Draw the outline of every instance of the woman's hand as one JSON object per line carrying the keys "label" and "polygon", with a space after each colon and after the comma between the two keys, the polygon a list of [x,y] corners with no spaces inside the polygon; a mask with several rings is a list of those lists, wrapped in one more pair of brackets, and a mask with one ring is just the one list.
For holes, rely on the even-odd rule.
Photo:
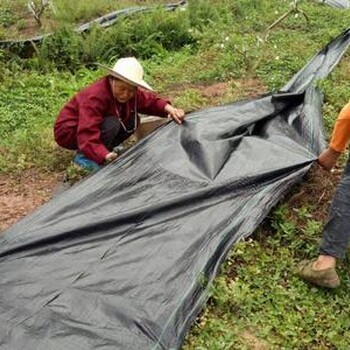
{"label": "woman's hand", "polygon": [[105,161],[108,163],[116,159],[118,156],[115,152],[111,152],[107,154],[105,158]]}
{"label": "woman's hand", "polygon": [[336,164],[337,160],[341,153],[336,151],[329,147],[323,151],[319,156],[318,158],[318,162],[325,170],[330,171]]}
{"label": "woman's hand", "polygon": [[183,110],[175,108],[169,104],[167,104],[164,109],[168,114],[168,116],[174,120],[177,124],[182,124],[185,114]]}

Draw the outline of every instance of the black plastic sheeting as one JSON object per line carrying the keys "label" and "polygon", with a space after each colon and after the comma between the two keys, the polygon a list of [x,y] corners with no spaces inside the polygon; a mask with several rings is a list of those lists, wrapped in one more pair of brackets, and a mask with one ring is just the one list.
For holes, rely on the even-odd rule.
{"label": "black plastic sheeting", "polygon": [[313,86],[315,80],[327,76],[347,49],[350,42],[350,30],[347,30],[311,60],[283,89],[281,93],[191,113],[181,127],[172,122],[157,130],[128,151],[117,161],[63,193],[0,235],[0,349],[52,350],[107,349],[180,349],[190,325],[206,300],[208,285],[216,275],[220,265],[235,242],[251,234],[275,204],[309,169],[324,145],[322,129],[322,95]]}
{"label": "black plastic sheeting", "polygon": [[350,8],[350,4],[349,0],[320,0],[318,1],[327,4],[336,8],[344,9],[348,9]]}
{"label": "black plastic sheeting", "polygon": [[[112,25],[121,18],[132,15],[136,13],[145,13],[150,12],[156,10],[160,6],[137,6],[111,12],[112,13],[107,14],[87,23],[81,25],[76,28],[76,32],[80,33],[89,31],[93,26],[98,25],[102,27],[108,27]],[[30,45],[39,43],[45,38],[52,35],[52,32],[47,34],[41,35],[30,38],[23,39],[19,40],[0,40],[0,47],[8,47],[20,45]],[[319,0],[319,2],[329,5],[336,8],[345,9],[350,9],[350,4],[349,0]],[[171,3],[164,5],[164,9],[168,11],[172,11],[180,7],[185,7],[187,4],[187,0],[182,0],[176,3]]]}
{"label": "black plastic sheeting", "polygon": [[[98,25],[102,27],[108,27],[112,25],[121,18],[129,16],[138,13],[145,13],[154,11],[160,8],[160,6],[138,6],[136,7],[132,7],[115,11],[89,22],[81,25],[74,30],[79,33],[80,33],[89,31],[93,26]],[[14,45],[22,44],[23,45],[42,42],[41,41],[45,38],[52,35],[52,33],[48,33],[48,34],[36,36],[31,38],[19,40],[0,40],[0,47],[8,47]],[[181,0],[180,2],[167,4],[161,7],[168,11],[172,11],[176,9],[187,5],[187,0]]]}

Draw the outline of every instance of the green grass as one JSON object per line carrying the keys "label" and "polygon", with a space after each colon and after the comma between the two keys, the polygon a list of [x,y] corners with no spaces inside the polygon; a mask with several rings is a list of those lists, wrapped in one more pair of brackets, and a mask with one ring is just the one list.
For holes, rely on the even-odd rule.
{"label": "green grass", "polygon": [[225,264],[220,275],[214,283],[206,310],[201,314],[187,339],[184,349],[250,349],[255,348],[252,343],[262,349],[347,349],[350,342],[350,336],[348,332],[350,325],[349,315],[350,309],[347,296],[350,285],[349,274],[350,268],[346,263],[339,269],[344,283],[338,290],[330,291],[319,289],[306,284],[295,275],[295,266],[301,258],[315,256],[321,223],[312,219],[316,207],[311,210],[304,207],[294,208],[298,214],[298,218],[291,219],[289,213],[290,207],[280,204],[251,239],[236,244]]}
{"label": "green grass", "polygon": [[[139,1],[125,0],[121,0],[117,1],[113,0],[91,0],[87,1],[83,0],[75,0],[74,2],[69,0],[51,0],[52,6],[46,8],[44,14],[44,21],[49,18],[53,18],[59,21],[70,23],[78,23],[90,20],[107,13],[125,8],[137,6],[149,6],[165,4],[169,2],[162,0],[143,0]],[[0,18],[0,23],[5,25],[13,22],[13,19],[21,16],[25,16],[29,14],[27,7],[28,0],[0,0],[0,8],[4,9]],[[33,2],[37,5],[41,4],[41,0],[34,0]]]}
{"label": "green grass", "polygon": [[[83,21],[119,8],[137,5],[139,1],[76,1],[77,9],[72,11],[72,1],[56,0],[55,5],[59,11],[54,18],[64,25],[55,35],[36,48],[36,53],[32,58],[22,59],[14,53],[0,49],[0,174],[19,173],[31,167],[44,171],[60,171],[69,166],[71,154],[58,148],[53,141],[52,126],[61,107],[74,93],[104,74],[93,63],[97,61],[112,64],[120,55],[133,54],[140,58],[145,68],[146,80],[164,96],[172,94],[176,105],[190,111],[215,104],[232,102],[245,96],[240,84],[245,81],[257,82],[259,92],[278,90],[331,39],[345,29],[350,22],[350,11],[342,11],[310,1],[301,1],[301,8],[308,14],[309,22],[300,16],[290,16],[274,28],[265,43],[266,28],[289,9],[289,1],[257,0],[218,1],[192,0],[186,10],[167,14],[160,10],[153,13],[120,20],[117,25],[106,29],[95,28],[89,33],[79,36],[69,28]],[[348,290],[350,286],[348,263],[344,263],[340,268],[343,284],[338,290],[329,292],[311,287],[298,279],[292,270],[300,259],[316,255],[322,225],[325,219],[328,203],[320,206],[312,195],[307,194],[298,204],[285,200],[275,208],[251,239],[241,242],[235,246],[210,290],[210,296],[207,305],[192,328],[185,345],[185,350],[214,349],[275,349],[348,349],[350,343]],[[318,82],[324,93],[324,117],[328,134],[340,109],[348,100],[350,95],[349,71],[350,60],[348,53],[328,78]],[[9,36],[8,32],[19,18],[25,1],[0,0],[0,35]],[[218,97],[203,94],[203,88],[221,82],[227,87]],[[294,194],[311,184],[309,179],[303,185],[292,190]],[[328,185],[319,183],[318,187],[326,190]],[[141,4],[159,3],[164,1],[148,1]],[[46,19],[54,15],[47,12]],[[264,85],[267,91],[260,91]]]}

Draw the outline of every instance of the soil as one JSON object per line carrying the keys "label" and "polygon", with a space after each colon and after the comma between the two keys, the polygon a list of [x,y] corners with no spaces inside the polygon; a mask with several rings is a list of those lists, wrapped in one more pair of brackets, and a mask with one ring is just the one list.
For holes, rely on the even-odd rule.
{"label": "soil", "polygon": [[[304,181],[300,184],[296,186],[295,190],[290,192],[285,199],[286,204],[291,208],[300,208],[304,205],[311,205],[315,207],[315,209],[312,213],[313,219],[318,221],[325,222],[327,219],[329,207],[335,192],[336,188],[341,176],[342,170],[341,168],[336,168],[330,172],[324,170],[318,165],[315,163],[305,177]],[[292,211],[289,214],[293,217],[294,222],[298,222],[298,216],[296,212]]]}
{"label": "soil", "polygon": [[51,199],[52,194],[57,187],[63,180],[63,174],[51,173],[44,173],[34,169],[30,169],[18,175],[0,175],[0,232],[4,230],[13,224],[21,218],[31,213],[38,207]]}
{"label": "soil", "polygon": [[249,348],[249,349],[254,350],[268,350],[269,348],[268,344],[264,341],[256,337],[252,331],[247,330],[243,332],[242,332],[240,336],[242,337]]}
{"label": "soil", "polygon": [[188,89],[197,90],[204,100],[213,106],[219,105],[225,96],[231,98],[231,101],[236,101],[242,99],[248,99],[267,92],[267,87],[263,85],[261,81],[257,79],[249,78],[247,79],[237,79],[224,82],[220,82],[213,84],[176,84],[170,87],[169,91],[167,92],[167,96],[174,98],[180,95],[184,91]]}

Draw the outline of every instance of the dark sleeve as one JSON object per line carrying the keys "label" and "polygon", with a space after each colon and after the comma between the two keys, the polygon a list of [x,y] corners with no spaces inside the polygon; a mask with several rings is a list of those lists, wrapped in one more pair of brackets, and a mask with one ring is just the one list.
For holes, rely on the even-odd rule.
{"label": "dark sleeve", "polygon": [[171,104],[170,101],[164,99],[156,95],[155,93],[148,91],[139,88],[137,92],[137,111],[143,114],[152,115],[162,117],[167,117],[168,113],[165,112],[164,109],[167,104]]}

